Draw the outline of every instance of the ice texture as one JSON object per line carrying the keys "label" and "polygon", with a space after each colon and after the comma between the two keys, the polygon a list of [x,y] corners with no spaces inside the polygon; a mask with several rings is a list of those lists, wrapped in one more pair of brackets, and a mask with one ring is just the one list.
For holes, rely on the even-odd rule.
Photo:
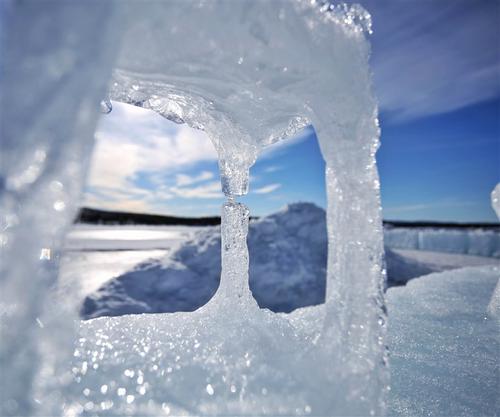
{"label": "ice texture", "polygon": [[495,230],[493,228],[483,229],[479,228],[469,229],[458,228],[422,227],[395,227],[397,228],[388,227],[384,232],[384,241],[387,246],[397,249],[408,249],[469,255],[500,258],[500,227]]}
{"label": "ice texture", "polygon": [[[32,415],[38,383],[33,379],[36,373],[46,376],[62,372],[59,366],[66,369],[74,339],[73,325],[74,312],[68,313],[63,299],[56,301],[49,293],[57,277],[58,251],[66,229],[76,212],[93,142],[93,135],[99,114],[99,101],[106,91],[106,85],[112,70],[114,36],[111,29],[110,3],[98,3],[92,9],[83,4],[56,2],[8,2],[1,2],[0,11],[1,74],[0,79],[0,143],[0,313],[2,317],[0,325],[0,388],[1,394],[0,415]],[[59,382],[48,378],[42,382],[49,391]]]}
{"label": "ice texture", "polygon": [[391,390],[388,401],[388,415],[400,417],[427,416],[497,416],[500,409],[498,394],[499,379],[498,358],[499,348],[498,323],[486,314],[487,305],[500,273],[499,266],[473,267],[433,274],[411,281],[404,287],[389,288],[387,299],[390,315],[388,344],[391,352]]}
{"label": "ice texture", "polygon": [[[7,312],[1,322],[2,415],[38,413],[48,415],[95,413],[95,403],[70,401],[71,376],[66,362],[75,313],[64,306],[64,297],[49,291],[57,275],[57,254],[67,226],[74,215],[93,142],[92,136],[102,100],[110,99],[152,109],[172,121],[205,130],[218,151],[223,192],[231,197],[247,193],[249,170],[263,146],[292,135],[311,122],[315,127],[326,164],[328,248],[327,296],[325,305],[287,316],[272,315],[239,298],[246,315],[230,307],[234,302],[213,302],[196,312],[159,317],[161,327],[140,327],[136,319],[122,322],[123,335],[141,334],[143,338],[123,346],[123,353],[132,348],[139,367],[149,352],[162,356],[158,365],[164,373],[175,366],[177,356],[161,354],[147,343],[150,332],[163,332],[161,345],[176,338],[173,352],[187,352],[171,384],[161,388],[166,410],[200,414],[246,414],[262,406],[261,412],[276,415],[309,413],[352,415],[384,414],[389,372],[386,368],[383,247],[378,175],[375,162],[379,134],[376,103],[372,94],[366,34],[370,27],[370,16],[359,6],[333,6],[328,2],[292,1],[188,2],[96,2],[95,7],[61,1],[8,3],[0,30],[4,63],[1,80],[2,142],[1,188],[2,220],[2,306]],[[99,403],[101,413],[142,413],[146,406],[158,411],[159,403],[140,402],[137,395],[120,386],[115,391],[126,403]],[[106,367],[94,376],[96,362],[85,361],[79,369],[92,380],[78,395],[93,396],[100,378],[106,378]],[[241,288],[245,260],[239,269],[233,261],[228,263],[228,275],[236,280],[227,287]],[[100,349],[94,350],[96,359],[107,349],[105,340],[116,321],[105,323]],[[113,370],[127,371],[134,362],[120,362],[130,357],[117,355]],[[199,338],[207,349],[190,356]],[[243,233],[235,244],[240,254],[245,253]],[[107,94],[103,87],[114,70]]]}
{"label": "ice texture", "polygon": [[[496,286],[487,309],[489,314],[495,317],[500,321],[500,275]],[[491,200],[492,206],[496,213],[500,221],[500,183],[498,183],[494,189],[491,194]]]}
{"label": "ice texture", "polygon": [[[328,407],[340,386],[329,380],[322,368],[328,366],[329,357],[318,344],[324,319],[313,309],[301,309],[290,316],[273,314],[264,310],[255,316],[252,311],[243,316],[228,314],[224,316],[209,314],[207,306],[190,314],[129,315],[111,318],[101,318],[81,322],[72,365],[75,380],[66,390],[65,415],[82,414],[110,416],[141,415],[331,415]],[[410,282],[407,286],[391,288],[388,292],[388,307],[391,312],[389,327],[389,347],[392,353],[391,374],[394,381],[388,400],[388,414],[392,416],[492,416],[498,409],[498,325],[485,315],[485,309],[500,272],[499,266],[469,268],[433,274]],[[318,362],[310,359],[314,355],[320,355]]]}
{"label": "ice texture", "polygon": [[249,257],[247,244],[247,240],[249,216],[249,211],[246,206],[230,199],[222,206],[221,227],[221,237],[222,269],[220,283],[217,293],[217,298],[216,302],[221,305],[228,303],[232,306],[226,308],[233,309],[235,314],[238,314],[238,307],[243,306],[256,305],[249,288]]}

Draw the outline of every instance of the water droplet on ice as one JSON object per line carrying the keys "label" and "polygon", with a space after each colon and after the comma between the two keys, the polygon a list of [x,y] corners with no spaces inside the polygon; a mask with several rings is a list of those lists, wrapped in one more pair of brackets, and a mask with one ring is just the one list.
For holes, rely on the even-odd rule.
{"label": "water droplet on ice", "polygon": [[50,190],[54,192],[58,192],[62,191],[64,187],[62,183],[59,181],[58,181],[55,180],[50,183]]}
{"label": "water droplet on ice", "polygon": [[112,104],[110,100],[102,100],[100,103],[100,109],[101,113],[105,114],[109,114],[112,110]]}
{"label": "water droplet on ice", "polygon": [[51,258],[51,249],[49,248],[42,248],[41,251],[39,259],[42,260],[50,260]]}
{"label": "water droplet on ice", "polygon": [[58,200],[54,202],[53,208],[57,211],[62,211],[64,210],[66,206],[63,200]]}

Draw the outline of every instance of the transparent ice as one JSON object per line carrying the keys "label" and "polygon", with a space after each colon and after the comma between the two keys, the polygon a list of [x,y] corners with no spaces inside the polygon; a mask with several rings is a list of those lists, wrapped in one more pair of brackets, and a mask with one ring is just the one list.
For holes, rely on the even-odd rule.
{"label": "transparent ice", "polygon": [[[326,1],[96,2],[93,7],[73,2],[2,2],[1,25],[2,76],[0,80],[2,160],[0,168],[1,239],[1,335],[0,357],[2,401],[1,415],[158,414],[320,414],[359,415],[384,414],[388,379],[386,363],[383,248],[378,176],[375,161],[379,131],[368,63],[370,15],[359,6],[334,6]],[[220,292],[207,305],[193,313],[101,319],[80,324],[67,294],[57,290],[58,250],[79,202],[103,97],[153,110],[175,122],[206,131],[218,152],[222,187],[229,200],[223,207],[223,268]],[[258,309],[248,290],[248,255],[245,242],[248,210],[233,199],[248,192],[249,169],[263,147],[292,135],[310,123],[315,127],[325,161],[328,201],[327,222],[329,243],[326,304],[282,316]]]}

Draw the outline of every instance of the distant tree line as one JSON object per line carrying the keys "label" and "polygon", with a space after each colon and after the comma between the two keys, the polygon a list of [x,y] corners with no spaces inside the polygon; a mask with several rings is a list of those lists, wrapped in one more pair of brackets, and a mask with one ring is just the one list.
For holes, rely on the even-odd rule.
{"label": "distant tree line", "polygon": [[[221,221],[220,216],[198,217],[183,217],[114,211],[103,210],[81,207],[74,223],[101,224],[109,225],[112,224],[149,225],[176,225],[199,226],[207,226],[220,225]],[[384,222],[384,226],[388,228],[407,227],[457,228],[476,229],[481,228],[500,231],[500,223],[464,223],[442,222],[420,221],[398,221],[388,220]],[[251,220],[258,219],[258,217],[251,217]]]}

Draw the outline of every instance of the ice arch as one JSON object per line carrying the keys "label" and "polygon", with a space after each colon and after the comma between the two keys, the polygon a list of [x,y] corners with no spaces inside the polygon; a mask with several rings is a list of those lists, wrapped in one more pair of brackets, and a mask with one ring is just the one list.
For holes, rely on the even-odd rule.
{"label": "ice arch", "polygon": [[[238,334],[245,345],[238,308],[247,306],[245,323],[256,330],[282,329],[292,347],[283,351],[276,347],[275,354],[289,355],[303,365],[309,360],[318,374],[304,375],[304,382],[294,380],[292,391],[276,387],[276,398],[268,401],[248,387],[236,403],[223,400],[209,404],[190,399],[178,410],[199,413],[247,413],[251,406],[265,403],[267,412],[276,415],[279,398],[293,409],[332,414],[384,414],[387,374],[384,342],[383,253],[378,176],[375,161],[379,132],[376,116],[376,104],[371,91],[366,32],[370,30],[370,16],[358,6],[334,6],[324,1],[266,2],[128,2],[95,4],[92,8],[64,2],[47,4],[25,3],[4,5],[1,40],[5,59],[1,82],[2,134],[1,198],[2,210],[2,305],[9,311],[2,324],[1,368],[7,372],[1,387],[6,396],[5,414],[29,413],[33,404],[25,387],[32,384],[38,357],[44,359],[33,389],[46,394],[56,404],[65,401],[64,357],[54,357],[53,351],[71,343],[71,325],[56,306],[46,303],[50,284],[56,276],[56,265],[41,266],[37,258],[41,247],[57,248],[76,206],[91,147],[99,100],[108,93],[112,99],[152,109],[168,118],[205,130],[218,150],[223,190],[232,197],[247,192],[248,171],[263,146],[291,135],[310,122],[316,129],[327,168],[329,254],[326,305],[274,321],[243,302],[221,303],[206,313],[220,323],[222,345]],[[230,231],[240,239],[227,234],[229,257],[244,253],[245,223],[238,214]],[[245,279],[245,261],[227,275]],[[245,210],[230,200],[228,217]],[[232,374],[238,368],[237,361],[223,370]],[[42,316],[44,328],[38,328],[35,319]],[[224,337],[224,323],[234,333]],[[14,261],[21,253],[27,254],[24,262]],[[259,351],[264,364],[270,357]],[[303,367],[289,372],[299,376]],[[286,374],[287,365],[276,364]],[[312,357],[303,359],[304,348]],[[106,83],[114,67],[111,84]]]}

